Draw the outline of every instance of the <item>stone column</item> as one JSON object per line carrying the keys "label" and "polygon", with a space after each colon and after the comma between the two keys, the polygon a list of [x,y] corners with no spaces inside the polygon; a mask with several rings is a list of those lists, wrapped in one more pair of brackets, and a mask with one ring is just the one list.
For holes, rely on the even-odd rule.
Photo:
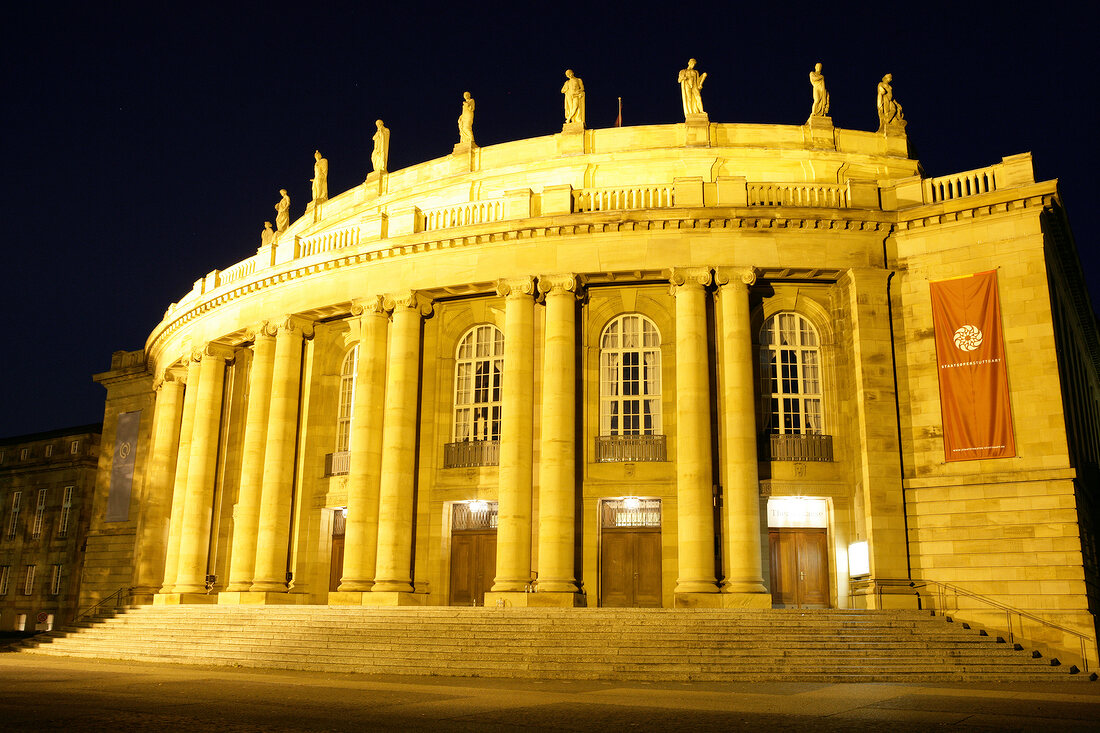
{"label": "stone column", "polygon": [[144,483],[141,520],[136,550],[133,594],[146,603],[160,588],[163,581],[172,505],[173,478],[180,438],[180,425],[184,400],[184,385],[180,374],[166,370],[163,376],[154,386],[156,402],[152,441],[152,451]]}
{"label": "stone column", "polygon": [[[371,603],[412,602],[411,562],[416,458],[416,425],[422,316],[430,312],[432,303],[418,293],[411,291],[397,295],[386,295],[386,305],[394,310],[391,330],[389,367],[385,397],[383,444],[386,448],[381,461],[377,565]],[[384,599],[382,593],[391,594]]]}
{"label": "stone column", "polygon": [[545,299],[545,342],[543,360],[539,478],[538,590],[540,594],[563,594],[560,605],[572,605],[577,588],[575,580],[575,517],[576,495],[575,461],[576,447],[575,421],[576,385],[575,301],[579,284],[575,275],[556,275],[539,277],[539,289]]}
{"label": "stone column", "polygon": [[267,426],[267,443],[264,457],[261,502],[259,513],[255,568],[251,592],[284,594],[288,589],[286,576],[294,482],[295,457],[302,362],[303,339],[312,335],[312,322],[289,315],[277,323]]}
{"label": "stone column", "polygon": [[698,601],[689,595],[718,592],[714,569],[714,536],[709,382],[705,288],[712,282],[709,268],[678,268],[671,272],[672,291],[675,297],[676,353],[676,439],[678,578],[675,590],[678,605],[696,605]]}
{"label": "stone column", "polygon": [[225,591],[229,593],[248,591],[252,584],[255,566],[260,506],[275,352],[275,329],[265,322],[254,327],[250,335],[254,341],[242,450],[242,462],[237,504],[234,510],[234,523],[229,581]]}
{"label": "stone column", "polygon": [[763,584],[761,558],[760,509],[752,341],[749,306],[749,289],[756,280],[755,269],[751,268],[718,268],[715,274],[721,318],[720,357],[722,400],[721,435],[724,457],[722,472],[728,533],[725,539],[726,567],[722,593],[740,598],[737,605],[771,606],[771,598]]}
{"label": "stone column", "polygon": [[339,592],[365,592],[371,589],[374,580],[377,549],[379,496],[382,448],[388,326],[388,317],[381,295],[353,302],[352,313],[360,315],[360,338],[350,440],[350,469],[349,473],[343,571]]}
{"label": "stone column", "polygon": [[187,474],[186,490],[179,550],[179,561],[174,593],[205,593],[216,473],[226,361],[232,358],[232,348],[210,342],[202,351],[194,418],[194,423]]}
{"label": "stone column", "polygon": [[[498,281],[497,292],[505,297],[504,363],[498,492],[498,520],[495,580],[492,593],[513,592],[523,593],[531,581],[533,393],[533,353],[534,279],[526,278]],[[487,605],[496,601],[487,598]]]}
{"label": "stone column", "polygon": [[187,372],[175,469],[172,484],[171,511],[161,593],[168,594],[173,592],[178,572],[180,540],[182,532],[187,480],[200,376],[200,363],[189,354],[185,360]]}

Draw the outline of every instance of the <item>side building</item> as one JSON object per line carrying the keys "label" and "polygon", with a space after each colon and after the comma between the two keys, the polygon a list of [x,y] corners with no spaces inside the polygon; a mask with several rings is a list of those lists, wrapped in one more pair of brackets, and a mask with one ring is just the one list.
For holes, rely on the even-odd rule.
{"label": "side building", "polygon": [[138,602],[861,608],[916,604],[911,581],[951,599],[961,617],[995,628],[1006,616],[991,601],[1028,614],[1017,636],[1095,657],[1098,373],[1097,327],[1055,181],[1035,181],[1030,154],[1013,155],[985,168],[930,179],[910,156],[905,128],[890,123],[877,133],[834,128],[827,117],[799,126],[712,123],[694,115],[683,124],[589,130],[571,123],[554,135],[482,147],[460,142],[451,154],[398,171],[371,172],[359,187],[319,200],[246,260],[204,276],[167,311],[141,351],[118,352],[99,381],[107,387],[104,441],[88,548],[85,603],[132,585]]}
{"label": "side building", "polygon": [[84,546],[97,470],[101,425],[96,424],[0,439],[0,614],[0,631],[23,631],[46,630],[69,621],[78,613],[78,596],[84,557]]}

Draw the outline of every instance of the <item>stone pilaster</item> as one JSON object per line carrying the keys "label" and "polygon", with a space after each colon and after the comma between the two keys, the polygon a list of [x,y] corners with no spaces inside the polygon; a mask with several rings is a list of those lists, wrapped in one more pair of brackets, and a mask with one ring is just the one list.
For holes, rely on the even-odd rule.
{"label": "stone pilaster", "polygon": [[172,483],[173,487],[169,531],[165,554],[165,562],[161,593],[166,594],[172,593],[178,573],[180,540],[182,533],[187,481],[200,375],[200,362],[194,359],[190,353],[186,359],[187,374],[175,469]]}
{"label": "stone pilaster", "polygon": [[180,428],[184,399],[184,384],[180,372],[166,371],[153,387],[156,395],[151,457],[143,488],[143,507],[136,546],[135,567],[132,593],[142,602],[148,602],[163,584],[165,563],[171,517],[174,474],[180,437]]}
{"label": "stone pilaster", "polygon": [[198,594],[205,593],[218,451],[218,442],[226,362],[232,358],[232,348],[209,342],[201,352],[193,357],[201,360],[192,436],[187,474],[186,492],[179,548],[179,564],[173,592],[177,594]]}
{"label": "stone pilaster", "polygon": [[678,268],[671,271],[670,279],[675,300],[676,352],[677,480],[678,579],[675,590],[678,605],[697,605],[694,594],[716,593],[718,589],[715,577],[713,499],[711,467],[710,406],[705,287],[712,281],[709,268]]}
{"label": "stone pilaster", "polygon": [[497,293],[505,297],[504,362],[498,493],[498,523],[496,557],[496,575],[492,591],[523,593],[531,581],[533,393],[533,355],[534,281],[532,277],[498,281]]}
{"label": "stone pilaster", "polygon": [[363,601],[378,604],[412,602],[411,564],[416,454],[416,424],[422,317],[431,311],[431,303],[418,293],[412,291],[385,297],[385,305],[393,311],[391,331],[389,366],[386,386],[383,443],[386,447],[381,462],[377,566],[371,598]]}
{"label": "stone pilaster", "polygon": [[343,572],[339,590],[329,602],[347,602],[353,599],[342,594],[369,592],[374,582],[378,535],[378,515],[382,449],[388,326],[388,315],[381,295],[354,301],[351,312],[360,317],[360,337],[350,442],[350,462]]}
{"label": "stone pilaster", "polygon": [[276,331],[267,430],[267,442],[264,458],[260,508],[259,512],[254,577],[250,592],[286,594],[288,587],[286,575],[294,481],[295,445],[297,436],[303,339],[312,335],[313,324],[305,319],[289,316],[276,323]]}
{"label": "stone pilaster", "polygon": [[260,508],[275,353],[275,327],[265,322],[252,328],[253,349],[244,434],[242,442],[242,462],[237,504],[234,511],[234,523],[229,581],[226,592],[248,591],[252,584],[255,567]]}
{"label": "stone pilaster", "polygon": [[561,594],[561,605],[573,605],[578,588],[575,579],[575,514],[576,500],[575,467],[576,440],[575,427],[576,383],[575,302],[580,283],[575,275],[540,276],[539,289],[545,300],[545,332],[540,429],[538,560],[539,574],[537,588],[541,596]]}
{"label": "stone pilaster", "polygon": [[762,577],[759,485],[755,412],[752,341],[749,306],[749,289],[757,279],[754,268],[719,268],[715,271],[721,320],[720,355],[722,406],[720,426],[724,460],[722,473],[728,534],[725,538],[725,575],[721,592],[732,597],[742,597],[737,605],[771,606],[771,598],[764,586]]}

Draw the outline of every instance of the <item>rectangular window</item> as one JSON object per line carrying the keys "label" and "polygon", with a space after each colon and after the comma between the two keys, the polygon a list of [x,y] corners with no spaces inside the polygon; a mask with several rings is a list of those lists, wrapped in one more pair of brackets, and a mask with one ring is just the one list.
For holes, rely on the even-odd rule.
{"label": "rectangular window", "polygon": [[6,539],[13,539],[16,534],[21,504],[21,491],[17,491],[12,493],[12,499],[10,515],[6,535]]}
{"label": "rectangular window", "polygon": [[70,447],[70,454],[74,454],[74,455],[78,453],[80,448],[80,441],[76,440],[71,442]]}
{"label": "rectangular window", "polygon": [[20,454],[20,460],[27,460],[30,455],[30,448],[22,448]]}
{"label": "rectangular window", "polygon": [[70,519],[72,506],[73,486],[69,486],[64,488],[63,500],[59,522],[58,533],[59,538],[66,537]]}
{"label": "rectangular window", "polygon": [[50,595],[59,595],[61,591],[62,575],[62,564],[55,564],[53,567],[50,589]]}
{"label": "rectangular window", "polygon": [[33,591],[34,581],[36,566],[34,565],[25,565],[25,580],[24,584],[23,595],[31,595]]}
{"label": "rectangular window", "polygon": [[47,494],[47,489],[40,489],[38,492],[36,508],[32,532],[32,539],[37,539],[41,537],[46,506]]}
{"label": "rectangular window", "polygon": [[10,566],[4,566],[0,567],[0,596],[6,596],[8,591],[10,576]]}
{"label": "rectangular window", "polygon": [[45,448],[45,457],[51,457],[53,453],[54,446],[52,445],[47,445]]}

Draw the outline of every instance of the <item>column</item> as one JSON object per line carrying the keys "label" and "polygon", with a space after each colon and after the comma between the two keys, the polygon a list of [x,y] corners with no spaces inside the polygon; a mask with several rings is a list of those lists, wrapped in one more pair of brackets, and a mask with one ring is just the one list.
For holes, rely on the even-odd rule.
{"label": "column", "polygon": [[371,589],[374,580],[377,549],[379,497],[382,448],[388,326],[388,317],[381,295],[353,302],[352,313],[360,315],[360,338],[350,440],[350,457],[343,571],[339,592],[365,592]]}
{"label": "column", "polygon": [[226,362],[232,357],[232,350],[228,347],[210,342],[202,351],[189,462],[179,550],[179,561],[174,593],[205,593],[214,494],[222,407],[223,389]]}
{"label": "column", "polygon": [[181,374],[167,370],[154,386],[156,394],[155,413],[152,440],[152,449],[143,489],[141,522],[136,550],[133,594],[145,601],[159,590],[163,581],[172,505],[173,477],[180,437],[180,425],[184,400],[184,386]]}
{"label": "column", "polygon": [[[399,603],[413,591],[411,579],[412,531],[413,522],[416,457],[416,425],[422,316],[430,312],[431,302],[417,293],[411,292],[386,296],[386,305],[393,309],[389,364],[385,397],[383,443],[386,447],[381,462],[377,564],[373,594],[390,593],[388,600]],[[381,602],[383,597],[377,596],[373,602]]]}
{"label": "column", "polygon": [[[858,462],[858,491],[862,496],[862,524],[868,544],[871,580],[852,585],[855,607],[875,607],[874,579],[879,578],[908,578],[907,546],[893,364],[893,344],[890,326],[888,294],[889,271],[868,268],[851,270],[839,281],[850,311],[853,377],[857,432],[853,441],[853,452]],[[900,600],[891,596],[891,601],[896,604]]]}
{"label": "column", "polygon": [[715,271],[721,320],[720,355],[722,402],[721,436],[724,458],[722,473],[728,533],[725,539],[725,578],[722,584],[722,593],[744,597],[745,605],[771,607],[771,599],[763,584],[761,558],[760,510],[752,341],[749,306],[749,289],[756,281],[755,269],[751,268],[719,268]]}
{"label": "column", "polygon": [[498,281],[497,294],[505,296],[504,369],[502,388],[502,408],[498,484],[498,522],[496,556],[496,575],[492,592],[523,592],[531,581],[533,393],[533,353],[534,279],[526,278]]}
{"label": "column", "polygon": [[540,429],[538,571],[538,593],[569,594],[566,605],[572,605],[577,588],[575,580],[575,513],[576,499],[575,466],[576,444],[575,423],[576,387],[575,303],[579,282],[574,274],[539,277],[539,289],[545,299],[545,328]]}
{"label": "column", "polygon": [[[675,297],[676,353],[676,400],[677,434],[676,444],[678,569],[676,594],[714,593],[718,591],[715,576],[710,407],[705,288],[712,282],[709,268],[678,268],[671,272],[672,291]],[[689,603],[686,598],[677,598],[677,603]]]}
{"label": "column", "polygon": [[250,335],[253,341],[253,355],[250,371],[244,433],[242,441],[242,462],[237,504],[235,508],[229,581],[225,592],[232,593],[248,591],[252,584],[255,565],[260,506],[275,352],[275,328],[265,322],[252,328]]}
{"label": "column", "polygon": [[258,522],[255,569],[251,592],[287,593],[288,586],[286,577],[294,483],[294,475],[303,343],[305,337],[312,335],[312,322],[289,315],[277,323],[267,426],[267,443],[264,458],[260,508]]}
{"label": "column", "polygon": [[175,469],[172,484],[171,512],[161,593],[166,594],[172,593],[178,573],[180,540],[182,532],[187,480],[200,376],[200,362],[188,354],[185,360],[187,370],[186,385]]}

